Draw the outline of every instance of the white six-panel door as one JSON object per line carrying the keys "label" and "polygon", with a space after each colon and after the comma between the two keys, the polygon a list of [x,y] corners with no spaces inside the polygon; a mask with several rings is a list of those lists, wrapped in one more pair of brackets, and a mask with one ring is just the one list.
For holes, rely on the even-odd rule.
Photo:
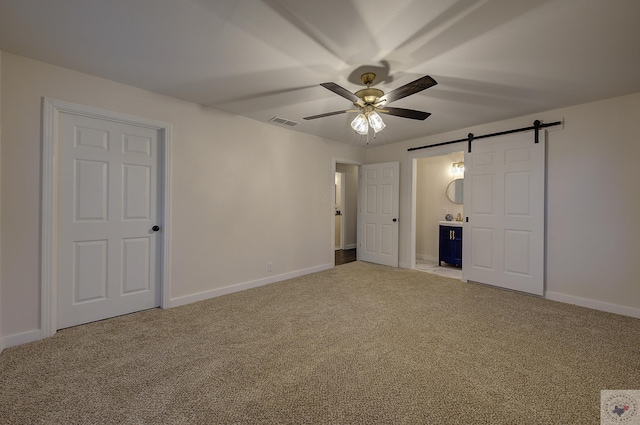
{"label": "white six-panel door", "polygon": [[358,245],[357,254],[359,260],[398,267],[398,243],[399,183],[399,162],[363,165],[360,169],[361,173],[360,179],[358,207],[359,211],[358,224]]}
{"label": "white six-panel door", "polygon": [[540,131],[540,143],[534,144],[532,132],[495,137],[479,141],[473,144],[471,153],[465,151],[464,204],[465,217],[469,220],[463,224],[463,277],[468,280],[539,295],[544,294],[544,274],[545,144],[544,132]]}
{"label": "white six-panel door", "polygon": [[57,254],[58,260],[57,329],[160,306],[160,292],[158,280],[159,237],[152,227],[157,224],[160,208],[158,174],[159,163],[158,130],[73,114],[61,113],[59,121],[59,162],[58,239]]}

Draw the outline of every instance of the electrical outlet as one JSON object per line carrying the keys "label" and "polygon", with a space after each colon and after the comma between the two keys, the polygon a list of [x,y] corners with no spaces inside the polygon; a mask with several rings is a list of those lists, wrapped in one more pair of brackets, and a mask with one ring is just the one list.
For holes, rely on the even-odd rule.
{"label": "electrical outlet", "polygon": [[267,265],[267,272],[272,272],[273,263],[272,262],[268,262]]}

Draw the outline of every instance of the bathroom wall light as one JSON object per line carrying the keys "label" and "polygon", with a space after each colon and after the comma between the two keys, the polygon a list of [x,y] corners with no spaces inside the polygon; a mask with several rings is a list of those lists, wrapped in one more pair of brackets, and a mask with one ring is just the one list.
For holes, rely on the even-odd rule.
{"label": "bathroom wall light", "polygon": [[464,174],[464,162],[460,161],[462,162],[457,162],[452,164],[451,170],[451,174],[455,177],[462,177]]}

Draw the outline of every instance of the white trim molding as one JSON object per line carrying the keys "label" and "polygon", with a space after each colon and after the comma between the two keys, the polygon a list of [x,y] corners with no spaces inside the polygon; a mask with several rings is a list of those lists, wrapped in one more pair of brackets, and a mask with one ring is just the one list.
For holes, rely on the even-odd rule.
{"label": "white trim molding", "polygon": [[274,276],[241,283],[228,286],[221,288],[175,298],[170,300],[168,307],[176,307],[221,296],[281,281],[305,275],[330,269],[334,267],[333,263],[322,265],[281,274]]}
{"label": "white trim molding", "polygon": [[[332,262],[332,267],[335,266],[335,250],[341,249],[335,247],[335,207],[334,209],[335,201],[335,176],[337,169],[337,163],[348,165],[357,166],[358,168],[358,186],[356,196],[359,196],[360,182],[361,180],[359,176],[360,166],[364,164],[364,163],[360,161],[350,160],[333,157],[332,160],[331,185],[329,187],[329,192],[333,201],[329,210],[331,235],[330,239]],[[357,241],[353,248],[357,248],[360,238],[356,231],[356,237]],[[358,259],[360,254],[358,250],[357,252]],[[358,216],[358,212],[356,211],[356,217]],[[343,248],[347,250],[352,248]],[[356,229],[358,228],[356,223]]]}
{"label": "white trim molding", "polygon": [[42,332],[39,330],[34,330],[11,335],[4,336],[0,341],[2,345],[2,349],[24,344],[32,342],[39,340],[43,338]]}
{"label": "white trim molding", "polygon": [[[129,115],[43,97],[43,135],[42,191],[41,256],[41,329],[38,333],[42,339],[56,334],[57,278],[57,259],[56,250],[57,242],[58,156],[58,129],[60,112],[155,129],[159,132],[163,147],[160,158],[160,165],[163,176],[163,183],[161,191],[162,201],[162,231],[160,287],[161,295],[161,307],[166,308],[170,302],[171,250],[170,238],[171,232],[170,208],[171,204],[171,144],[172,126],[168,123]],[[14,339],[22,341],[22,337],[5,336],[5,342],[8,346]]]}
{"label": "white trim molding", "polygon": [[579,297],[553,292],[546,291],[544,298],[551,300],[575,305],[611,313],[633,317],[640,318],[640,309],[625,306]]}

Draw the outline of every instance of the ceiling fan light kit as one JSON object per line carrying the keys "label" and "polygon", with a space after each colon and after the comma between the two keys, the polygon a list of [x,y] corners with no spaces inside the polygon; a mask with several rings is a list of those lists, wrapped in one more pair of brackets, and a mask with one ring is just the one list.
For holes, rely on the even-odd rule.
{"label": "ceiling fan light kit", "polygon": [[386,125],[378,113],[372,110],[372,111],[362,113],[356,116],[354,120],[351,123],[351,127],[359,134],[363,135],[367,135],[369,127],[373,128],[374,132],[377,133],[386,127]]}
{"label": "ceiling fan light kit", "polygon": [[368,133],[368,124],[366,116],[364,114],[360,114],[356,116],[356,118],[351,122],[351,126],[358,134],[365,135]]}
{"label": "ceiling fan light kit", "polygon": [[377,133],[386,127],[386,125],[382,120],[382,119],[378,113],[374,111],[373,111],[368,114],[368,121],[370,126],[374,129],[375,133]]}
{"label": "ceiling fan light kit", "polygon": [[351,101],[356,109],[337,111],[306,117],[303,119],[310,120],[350,112],[360,112],[351,123],[351,127],[359,134],[368,135],[370,126],[374,131],[374,135],[386,127],[379,113],[383,113],[409,119],[424,120],[432,114],[426,112],[400,108],[382,108],[387,104],[429,88],[437,84],[435,80],[429,76],[425,76],[398,88],[386,94],[380,89],[370,87],[376,77],[375,73],[369,72],[361,75],[361,79],[366,88],[353,93],[333,82],[322,83],[321,86]]}

